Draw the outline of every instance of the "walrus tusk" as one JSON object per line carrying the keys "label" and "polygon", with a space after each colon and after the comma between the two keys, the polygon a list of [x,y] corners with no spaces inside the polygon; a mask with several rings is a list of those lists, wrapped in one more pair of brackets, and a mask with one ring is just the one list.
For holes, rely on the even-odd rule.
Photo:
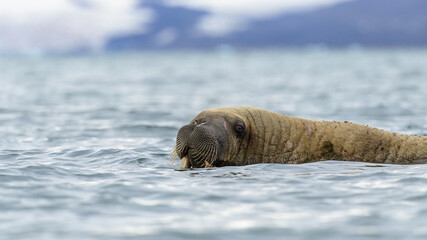
{"label": "walrus tusk", "polygon": [[190,164],[187,156],[186,156],[182,158],[180,162],[180,166],[178,167],[183,168],[190,168]]}
{"label": "walrus tusk", "polygon": [[[186,156],[182,158],[180,162],[180,166],[178,167],[183,168],[190,168],[190,163],[187,156]],[[170,163],[173,167],[173,165],[175,161],[177,157],[178,159],[177,150],[176,152],[176,147],[174,147],[171,153],[171,163]]]}

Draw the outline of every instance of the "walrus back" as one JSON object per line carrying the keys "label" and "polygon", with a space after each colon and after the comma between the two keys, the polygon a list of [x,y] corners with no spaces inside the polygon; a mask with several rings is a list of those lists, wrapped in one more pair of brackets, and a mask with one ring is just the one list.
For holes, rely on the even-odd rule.
{"label": "walrus back", "polygon": [[408,135],[393,133],[363,125],[347,122],[318,121],[292,117],[253,107],[235,107],[233,108],[222,108],[214,110],[237,113],[245,118],[249,126],[247,139],[239,146],[243,149],[236,157],[236,165],[242,165],[256,163],[304,163],[325,160],[359,161],[377,163],[410,164],[427,163],[427,136]]}

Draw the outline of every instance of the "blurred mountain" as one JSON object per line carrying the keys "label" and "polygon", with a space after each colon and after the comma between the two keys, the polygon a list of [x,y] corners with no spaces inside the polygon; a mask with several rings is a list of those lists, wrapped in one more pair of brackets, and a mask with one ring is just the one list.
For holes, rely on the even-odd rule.
{"label": "blurred mountain", "polygon": [[356,0],[314,10],[282,14],[267,18],[248,21],[246,30],[239,30],[223,36],[213,37],[200,34],[196,28],[201,19],[210,13],[181,7],[172,7],[165,5],[160,1],[145,3],[144,6],[152,9],[155,13],[155,18],[151,24],[149,31],[139,35],[124,36],[110,40],[107,46],[108,50],[120,50],[170,48],[211,48],[223,45],[248,48],[255,47],[294,46],[321,45],[333,47],[343,47],[355,44],[365,46],[399,46],[403,47],[414,46],[427,46],[427,0]]}

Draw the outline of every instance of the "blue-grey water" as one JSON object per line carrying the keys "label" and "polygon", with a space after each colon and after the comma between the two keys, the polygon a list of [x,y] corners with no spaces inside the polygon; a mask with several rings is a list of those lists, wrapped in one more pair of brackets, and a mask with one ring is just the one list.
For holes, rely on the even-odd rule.
{"label": "blue-grey water", "polygon": [[427,49],[397,50],[366,50],[360,49],[338,50],[285,50],[235,51],[224,49],[219,51],[197,52],[158,52],[96,55],[92,56],[0,57],[0,239],[298,239],[427,239],[427,165],[378,165],[362,163],[330,161],[298,165],[262,164],[238,167],[180,170],[178,161],[170,165],[170,155],[178,129],[203,109],[226,106],[251,105],[294,116],[320,120],[350,121],[404,134],[427,134]]}

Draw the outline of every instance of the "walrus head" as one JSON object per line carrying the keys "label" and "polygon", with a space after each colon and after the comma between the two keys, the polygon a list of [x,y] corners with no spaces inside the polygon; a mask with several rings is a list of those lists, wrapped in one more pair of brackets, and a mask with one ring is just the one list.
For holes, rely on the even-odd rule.
{"label": "walrus head", "polygon": [[210,109],[202,112],[192,119],[189,124],[182,127],[178,132],[174,152],[183,161],[188,160],[188,164],[181,165],[181,167],[209,167],[229,165],[234,165],[233,156],[237,155],[238,147],[245,137],[247,125],[242,115],[237,112],[229,111],[225,109]]}

